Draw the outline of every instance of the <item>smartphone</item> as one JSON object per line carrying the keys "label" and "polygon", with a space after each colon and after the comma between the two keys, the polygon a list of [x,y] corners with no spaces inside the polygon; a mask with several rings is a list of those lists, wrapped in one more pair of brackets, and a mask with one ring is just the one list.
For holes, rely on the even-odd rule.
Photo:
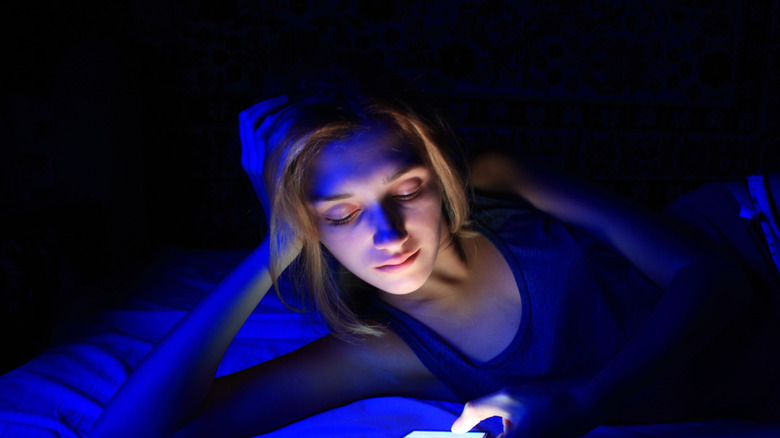
{"label": "smartphone", "polygon": [[463,433],[459,434],[448,431],[413,431],[402,438],[487,438],[487,433],[483,432],[471,432]]}

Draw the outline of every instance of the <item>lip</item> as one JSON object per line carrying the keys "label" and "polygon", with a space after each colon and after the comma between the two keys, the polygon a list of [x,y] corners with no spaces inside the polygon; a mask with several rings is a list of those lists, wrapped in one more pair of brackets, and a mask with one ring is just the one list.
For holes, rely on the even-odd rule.
{"label": "lip", "polygon": [[[390,259],[389,262],[383,265],[375,267],[377,270],[388,273],[395,273],[400,272],[406,269],[412,265],[416,259],[419,254],[420,250],[419,249],[411,254],[407,256],[402,255],[401,257]],[[392,263],[397,261],[399,263]]]}

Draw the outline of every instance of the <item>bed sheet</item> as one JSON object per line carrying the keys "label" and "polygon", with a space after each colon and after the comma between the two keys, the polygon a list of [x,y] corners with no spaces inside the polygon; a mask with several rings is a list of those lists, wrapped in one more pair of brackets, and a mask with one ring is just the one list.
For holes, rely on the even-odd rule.
{"label": "bed sheet", "polygon": [[[0,437],[89,437],[89,430],[114,392],[145,355],[166,332],[248,254],[248,250],[224,251],[187,250],[169,247],[161,250],[145,271],[122,289],[128,293],[121,305],[99,313],[85,322],[72,326],[61,342],[22,366],[0,377]],[[319,414],[262,436],[274,438],[301,437],[377,437],[398,438],[415,429],[447,430],[462,409],[461,404],[397,397],[386,397],[363,400]],[[326,332],[323,326],[285,307],[271,291],[260,303],[229,347],[218,369],[217,375],[233,372],[285,353],[323,336]],[[780,425],[754,423],[732,419],[721,418],[704,421],[639,426],[602,426],[588,434],[588,438],[677,436],[682,437],[780,437]],[[495,436],[500,433],[501,421],[495,417],[480,424],[479,428]]]}

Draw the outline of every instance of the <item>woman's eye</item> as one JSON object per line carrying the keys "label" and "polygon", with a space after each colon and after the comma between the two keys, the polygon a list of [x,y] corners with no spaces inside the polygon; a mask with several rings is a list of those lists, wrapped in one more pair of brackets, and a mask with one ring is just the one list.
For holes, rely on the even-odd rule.
{"label": "woman's eye", "polygon": [[394,198],[395,198],[402,201],[408,201],[415,198],[416,197],[421,193],[422,189],[422,187],[418,188],[414,191],[410,193],[406,194],[395,195]]}
{"label": "woman's eye", "polygon": [[328,218],[324,218],[326,222],[332,225],[342,225],[346,224],[350,222],[357,217],[359,211],[357,210],[344,217],[337,219]]}

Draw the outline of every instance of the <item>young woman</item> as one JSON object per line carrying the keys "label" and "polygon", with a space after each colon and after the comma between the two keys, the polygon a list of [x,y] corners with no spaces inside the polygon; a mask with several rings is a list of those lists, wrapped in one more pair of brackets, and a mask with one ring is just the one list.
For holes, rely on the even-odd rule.
{"label": "young woman", "polygon": [[[690,237],[671,222],[601,189],[526,160],[513,161],[492,153],[477,158],[471,166],[473,196],[451,153],[452,139],[443,120],[412,100],[355,85],[352,89],[326,89],[296,98],[280,97],[263,101],[240,114],[242,160],[270,222],[270,235],[154,348],[114,396],[94,427],[93,436],[250,436],[270,431],[315,413],[369,397],[392,395],[465,402],[465,409],[452,428],[464,432],[491,415],[503,417],[506,437],[576,437],[605,422],[665,422],[693,416],[731,415],[768,420],[780,418],[768,410],[776,405],[780,359],[772,346],[780,332],[772,306],[778,294],[777,274],[762,256],[766,242],[732,251],[730,240],[719,242],[734,258],[704,240]],[[285,356],[215,379],[216,368],[230,341],[281,272],[295,260],[317,309],[331,326],[333,333]],[[737,200],[723,185],[676,205],[681,221],[706,232],[692,221],[705,209],[691,206],[708,196],[729,196],[712,211],[739,210]],[[732,186],[744,203],[753,199],[742,185]],[[765,186],[780,182],[774,174]]]}

